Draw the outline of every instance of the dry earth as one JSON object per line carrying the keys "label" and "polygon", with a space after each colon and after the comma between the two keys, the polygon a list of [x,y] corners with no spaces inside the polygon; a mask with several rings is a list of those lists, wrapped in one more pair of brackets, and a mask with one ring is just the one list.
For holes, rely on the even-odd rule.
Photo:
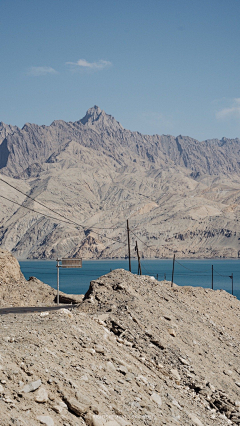
{"label": "dry earth", "polygon": [[[116,270],[92,282],[84,300],[75,309],[29,314],[11,314],[0,316],[1,329],[0,348],[0,426],[16,425],[20,426],[53,425],[74,426],[78,425],[105,426],[176,425],[187,426],[221,426],[240,423],[240,378],[239,349],[240,305],[238,300],[224,291],[214,291],[209,289],[173,286],[167,281],[159,282],[151,277],[134,275],[124,270]],[[0,289],[12,285],[8,275],[8,282],[2,277]],[[36,300],[40,295],[36,289]]]}

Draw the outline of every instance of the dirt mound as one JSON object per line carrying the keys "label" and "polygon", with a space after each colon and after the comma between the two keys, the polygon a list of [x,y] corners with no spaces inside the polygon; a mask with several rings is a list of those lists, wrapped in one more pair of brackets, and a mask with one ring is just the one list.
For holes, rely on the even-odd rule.
{"label": "dirt mound", "polygon": [[240,303],[236,298],[223,291],[215,291],[198,288],[171,286],[169,282],[159,282],[148,276],[137,276],[123,270],[116,270],[92,282],[82,304],[71,312],[65,309],[57,312],[1,316],[0,320],[2,332],[0,339],[0,426],[40,424],[71,426],[81,425],[96,426],[163,426],[221,426],[240,423],[240,384],[239,351]]}
{"label": "dirt mound", "polygon": [[24,278],[21,272],[19,264],[17,260],[6,250],[0,249],[0,282],[4,282],[8,283],[11,281],[18,281],[23,279]]}

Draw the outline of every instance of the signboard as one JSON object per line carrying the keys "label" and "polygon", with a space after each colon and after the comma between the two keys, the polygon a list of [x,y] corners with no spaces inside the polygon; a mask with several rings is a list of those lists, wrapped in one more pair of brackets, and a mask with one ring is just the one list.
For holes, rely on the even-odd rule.
{"label": "signboard", "polygon": [[82,266],[82,259],[80,258],[62,258],[62,262],[61,267],[64,268],[81,268]]}
{"label": "signboard", "polygon": [[[59,272],[60,268],[81,268],[82,266],[82,259],[80,258],[65,258],[59,259],[58,257],[57,262],[57,302],[58,306],[59,304],[59,280],[60,282]],[[61,266],[60,264],[61,261]]]}

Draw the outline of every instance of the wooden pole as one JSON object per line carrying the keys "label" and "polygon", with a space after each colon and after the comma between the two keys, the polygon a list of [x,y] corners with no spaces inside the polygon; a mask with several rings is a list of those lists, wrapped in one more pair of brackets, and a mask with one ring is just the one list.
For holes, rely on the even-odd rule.
{"label": "wooden pole", "polygon": [[212,291],[213,289],[213,264],[212,266]]}
{"label": "wooden pole", "polygon": [[127,227],[128,243],[128,250],[129,266],[129,270],[131,273],[131,260],[130,245],[130,231],[129,226],[129,222],[127,219]]}
{"label": "wooden pole", "polygon": [[171,288],[173,285],[174,275],[174,271],[175,259],[175,255],[174,253],[173,262],[172,275]]}
{"label": "wooden pole", "polygon": [[57,258],[57,305],[59,305],[59,261]]}
{"label": "wooden pole", "polygon": [[231,293],[233,296],[233,272],[229,277],[231,278],[232,282],[232,293]]}
{"label": "wooden pole", "polygon": [[138,249],[138,245],[136,240],[136,242],[135,251],[137,252],[138,262],[138,275],[142,275],[141,265],[139,252]]}

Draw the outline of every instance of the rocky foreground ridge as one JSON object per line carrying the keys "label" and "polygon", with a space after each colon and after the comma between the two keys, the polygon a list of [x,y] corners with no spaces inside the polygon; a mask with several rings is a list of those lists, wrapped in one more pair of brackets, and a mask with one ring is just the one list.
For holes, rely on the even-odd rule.
{"label": "rocky foreground ridge", "polygon": [[[0,346],[0,426],[16,425],[20,426],[44,424],[50,426],[58,425],[69,426],[83,425],[94,426],[129,426],[146,425],[219,426],[240,424],[240,379],[239,346],[240,306],[238,300],[224,291],[214,291],[202,288],[171,286],[168,281],[159,282],[148,276],[136,276],[124,270],[117,270],[91,282],[89,290],[80,304],[71,311],[64,308],[57,312],[48,312],[0,316],[1,329]],[[1,287],[9,284],[2,280]]]}
{"label": "rocky foreground ridge", "polygon": [[[49,127],[26,123],[22,129],[0,123],[0,246],[10,251],[19,258],[55,258],[68,255],[89,258],[123,258],[127,256],[126,237],[126,218],[130,221],[131,241],[134,248],[137,234],[141,255],[150,258],[172,258],[174,252],[179,258],[201,258],[221,257],[236,258],[240,256],[240,221],[240,186],[239,182],[240,140],[223,138],[200,142],[187,136],[145,135],[125,129],[114,118],[95,106],[87,111],[85,117],[75,122],[54,121]],[[37,203],[38,201],[46,205],[48,209]],[[24,194],[31,196],[34,200],[27,198]],[[1,181],[6,180],[12,187]],[[13,187],[19,189],[22,193],[16,191]]]}

